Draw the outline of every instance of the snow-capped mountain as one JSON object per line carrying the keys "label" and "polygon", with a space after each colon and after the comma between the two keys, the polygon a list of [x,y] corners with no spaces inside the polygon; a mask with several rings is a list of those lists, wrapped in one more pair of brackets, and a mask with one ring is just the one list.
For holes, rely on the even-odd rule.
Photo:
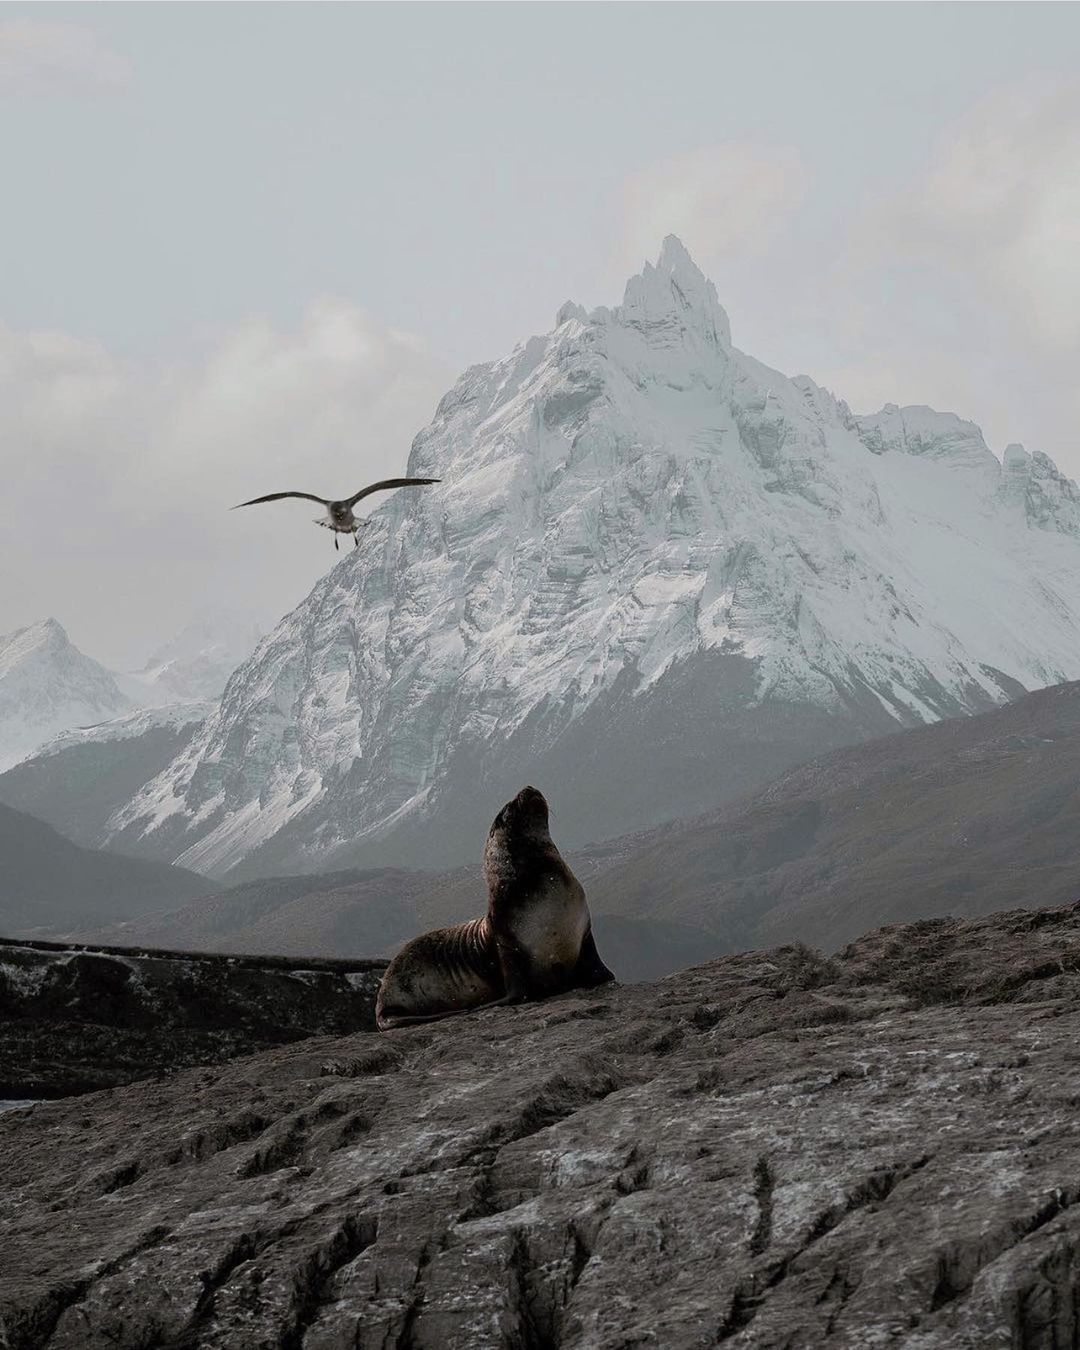
{"label": "snow-capped mountain", "polygon": [[51,618],[0,637],[0,772],[23,759],[60,732],[113,718],[129,710],[132,704],[109,671],[74,647],[62,626]]}
{"label": "snow-capped mountain", "polygon": [[175,637],[152,654],[142,669],[117,677],[121,686],[140,706],[157,707],[193,704],[219,698],[231,673],[251,654],[263,633],[259,625],[240,615],[217,613],[201,616],[188,623]]}
{"label": "snow-capped mountain", "polygon": [[198,870],[245,875],[358,861],[433,864],[477,856],[493,811],[526,781],[549,792],[560,844],[573,844],[708,808],[822,749],[920,721],[987,708],[1017,692],[1080,676],[1080,493],[1045,456],[1010,447],[999,463],[972,422],[917,406],[861,417],[805,376],[790,379],[736,350],[715,291],[675,238],[667,239],[658,262],[630,280],[621,307],[592,311],[565,304],[550,335],[529,339],[506,359],[467,370],[413,444],[408,472],[443,480],[434,488],[398,493],[373,515],[360,549],[344,558],[231,678],[218,708],[175,761],[112,819],[115,837]]}

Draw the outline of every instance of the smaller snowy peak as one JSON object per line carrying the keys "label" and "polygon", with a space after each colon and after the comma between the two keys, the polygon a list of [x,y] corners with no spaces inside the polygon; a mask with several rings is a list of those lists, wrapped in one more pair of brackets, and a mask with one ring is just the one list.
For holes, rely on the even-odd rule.
{"label": "smaller snowy peak", "polygon": [[67,633],[58,621],[51,617],[5,635],[0,635],[0,677],[27,661],[51,652],[60,654],[70,643]]}
{"label": "smaller snowy peak", "polygon": [[1030,527],[1080,535],[1080,491],[1074,481],[1066,477],[1049,457],[1041,452],[1029,453],[1020,443],[1011,443],[1006,447],[1003,458],[999,495],[1006,504],[1023,510]]}
{"label": "smaller snowy peak", "polygon": [[112,674],[73,645],[60,623],[50,618],[0,637],[0,771],[28,756],[62,730],[115,717],[131,708],[131,700],[122,692]]}
{"label": "smaller snowy peak", "polygon": [[0,636],[0,678],[32,665],[41,665],[49,663],[86,662],[107,677],[107,672],[80,652],[71,642],[64,627],[52,617]]}
{"label": "smaller snowy peak", "polygon": [[574,301],[568,300],[561,306],[556,315],[555,325],[557,329],[565,323],[572,321],[584,323],[589,322],[589,316],[582,306]]}
{"label": "smaller snowy peak", "polygon": [[895,452],[917,456],[965,468],[980,468],[997,472],[998,462],[987,446],[979,426],[948,412],[941,412],[924,405],[899,406],[888,402],[877,414],[853,417],[852,426],[866,447],[876,454]]}
{"label": "smaller snowy peak", "polygon": [[899,453],[933,460],[951,467],[981,471],[997,501],[1023,511],[1029,527],[1070,534],[1080,534],[1080,488],[1059,470],[1053,461],[1041,452],[1030,453],[1021,445],[1013,442],[1006,447],[1000,463],[988,448],[978,426],[951,413],[940,412],[923,405],[900,407],[889,402],[878,414],[850,418],[849,423],[864,445],[876,455]]}

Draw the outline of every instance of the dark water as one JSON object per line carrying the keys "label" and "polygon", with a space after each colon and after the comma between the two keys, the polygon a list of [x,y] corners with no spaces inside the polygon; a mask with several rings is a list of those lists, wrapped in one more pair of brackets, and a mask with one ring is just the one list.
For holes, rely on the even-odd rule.
{"label": "dark water", "polygon": [[6,1111],[28,1106],[35,1104],[33,1100],[0,1100],[0,1113]]}

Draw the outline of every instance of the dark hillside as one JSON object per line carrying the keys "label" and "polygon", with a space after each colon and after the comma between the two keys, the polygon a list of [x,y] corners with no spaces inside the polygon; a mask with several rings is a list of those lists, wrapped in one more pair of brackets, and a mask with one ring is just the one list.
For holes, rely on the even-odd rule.
{"label": "dark hillside", "polygon": [[77,925],[106,924],[135,915],[159,911],[216,889],[215,883],[185,869],[102,850],[84,848],[61,836],[53,827],[31,816],[0,804],[0,935],[55,934]]}
{"label": "dark hillside", "polygon": [[586,879],[594,910],[674,919],[712,930],[732,951],[799,939],[831,950],[878,924],[951,914],[979,915],[1018,905],[1036,907],[1066,902],[1080,894],[1080,682],[1031,693],[998,710],[907,731],[830,754],[791,771],[749,799],[707,815],[615,841],[616,860]]}

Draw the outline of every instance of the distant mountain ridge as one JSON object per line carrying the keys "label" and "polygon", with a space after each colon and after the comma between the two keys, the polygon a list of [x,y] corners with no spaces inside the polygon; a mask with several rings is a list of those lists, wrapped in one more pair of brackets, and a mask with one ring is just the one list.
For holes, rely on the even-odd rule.
{"label": "distant mountain ridge", "polygon": [[[337,958],[368,958],[392,955],[403,942],[422,931],[482,915],[487,897],[478,866],[470,866],[442,873],[388,869],[270,878],[239,884],[159,913],[136,915],[116,923],[67,926],[66,936],[131,946],[175,946],[184,950],[297,957],[327,954]],[[725,946],[710,930],[676,921],[592,911],[593,927],[608,962],[624,982],[656,979],[725,951]]]}

